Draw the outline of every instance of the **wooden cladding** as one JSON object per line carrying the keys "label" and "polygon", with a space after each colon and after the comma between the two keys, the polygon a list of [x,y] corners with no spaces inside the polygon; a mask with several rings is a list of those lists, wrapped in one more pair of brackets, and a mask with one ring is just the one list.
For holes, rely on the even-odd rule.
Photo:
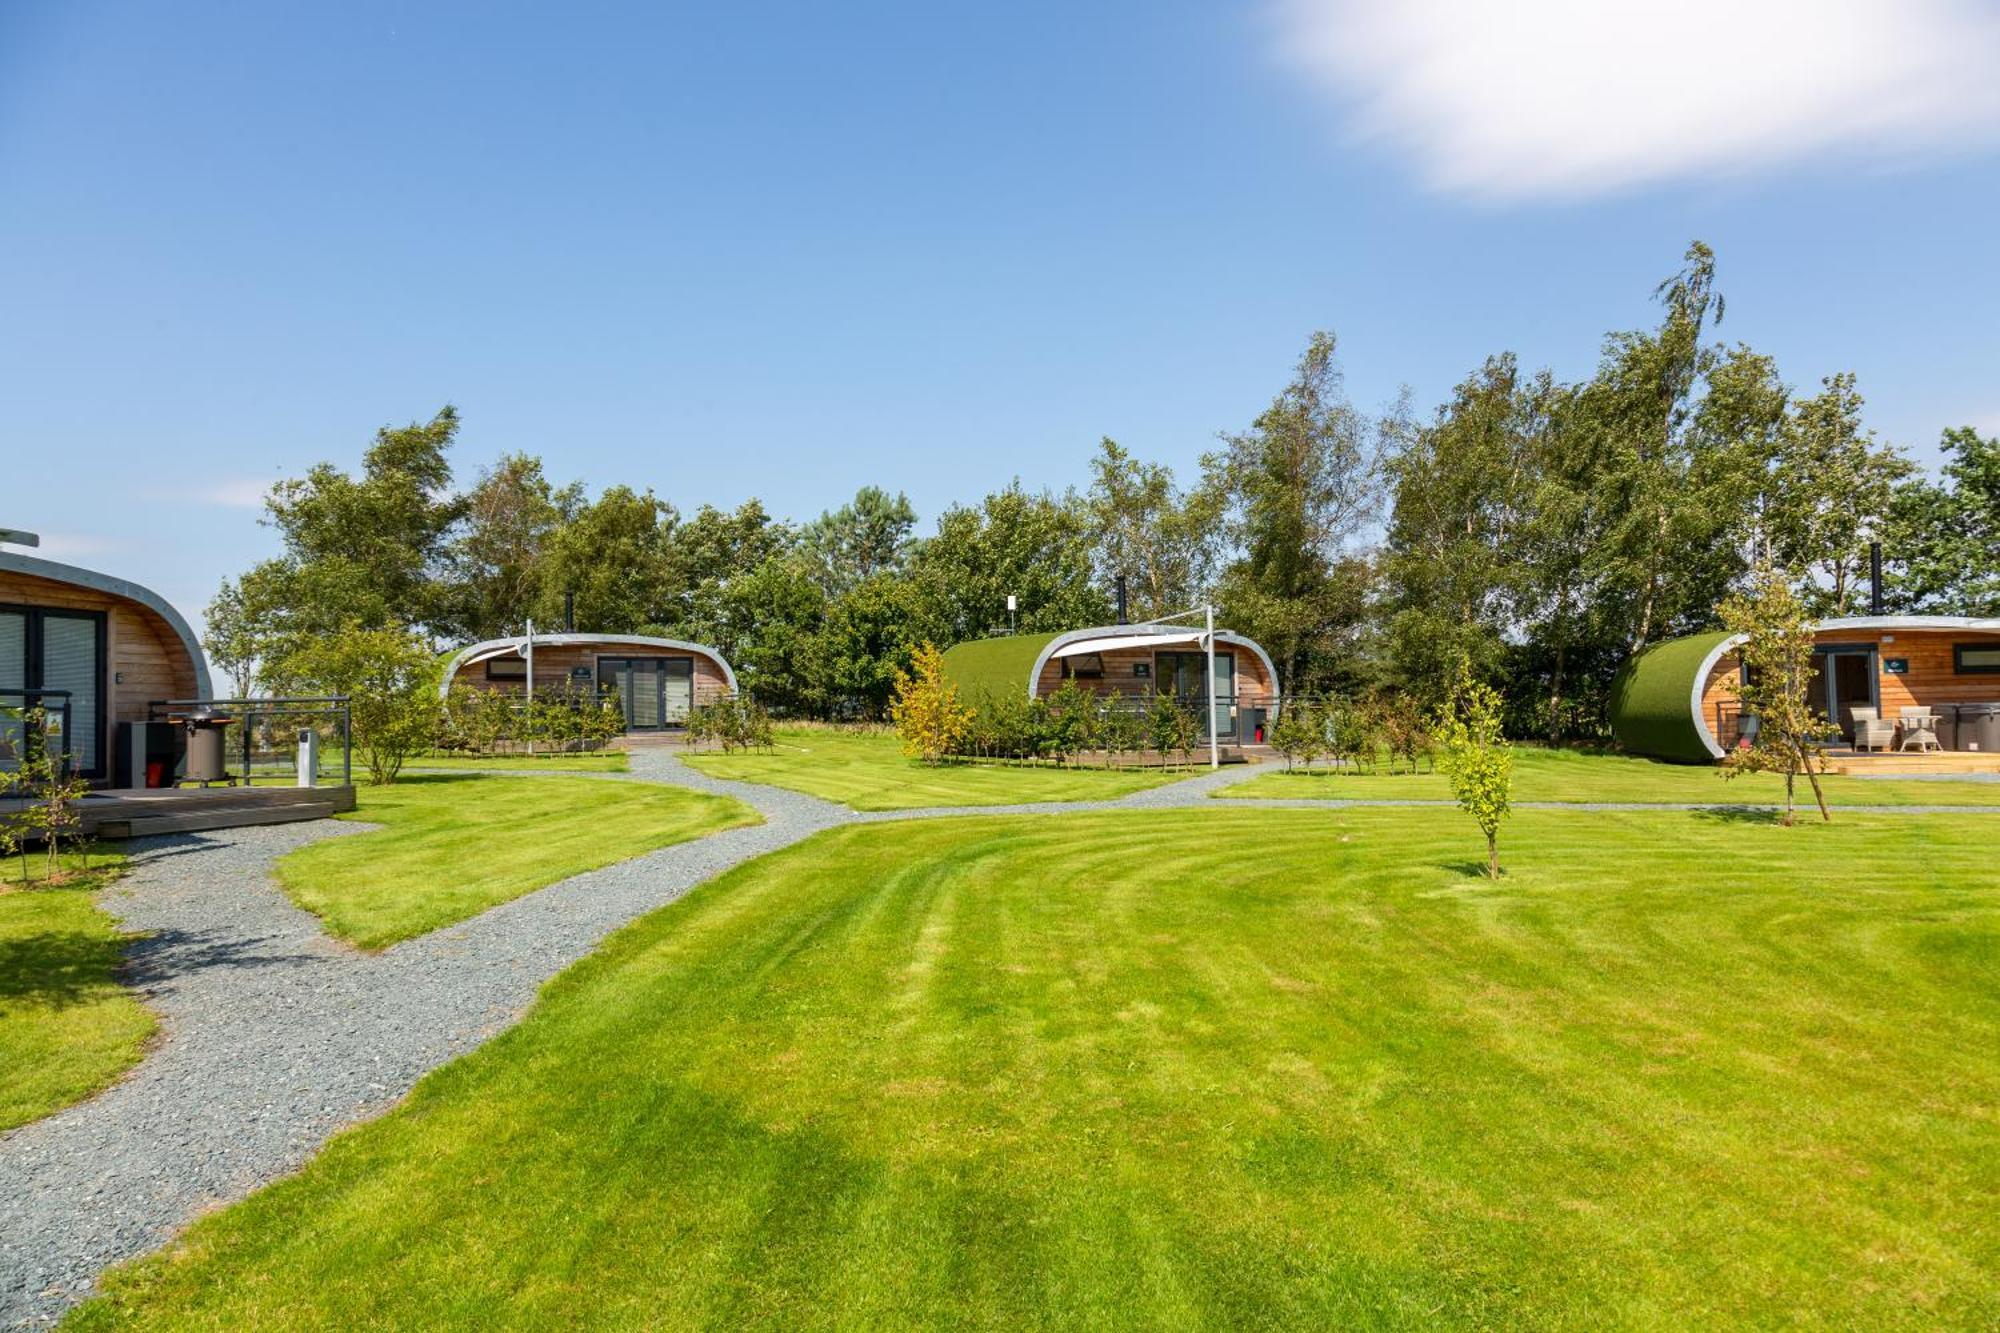
{"label": "wooden cladding", "polygon": [[[1816,637],[1819,644],[1829,648],[1873,650],[1872,663],[1876,693],[1883,716],[1894,719],[1902,708],[1949,703],[2000,701],[2000,635],[1929,629],[1857,630],[1828,630]],[[1737,702],[1731,685],[1739,676],[1738,659],[1733,652],[1722,655],[1704,683],[1701,717],[1713,731],[1719,715],[1733,713]],[[1891,662],[1900,665],[1902,670],[1887,670]]]}
{"label": "wooden cladding", "polygon": [[[728,679],[716,658],[688,650],[609,642],[577,644],[542,644],[538,639],[534,651],[534,684],[539,691],[567,685],[595,690],[602,676],[598,659],[660,658],[692,661],[693,697],[698,704],[729,693]],[[525,690],[526,661],[511,653],[481,663],[460,668],[452,684],[509,693],[520,693]],[[498,675],[486,669],[497,663],[508,663]]]}
{"label": "wooden cladding", "polygon": [[71,610],[103,614],[105,619],[107,679],[104,683],[104,712],[107,722],[146,720],[149,701],[191,697],[198,689],[195,665],[177,633],[152,609],[106,592],[30,575],[0,570],[0,603],[54,610]]}
{"label": "wooden cladding", "polygon": [[[1071,675],[1080,687],[1098,694],[1150,694],[1156,689],[1172,689],[1172,681],[1157,678],[1156,656],[1179,649],[1130,648],[1086,655],[1095,659],[1102,673],[1095,676]],[[1261,658],[1254,652],[1236,645],[1217,645],[1217,659],[1234,658],[1234,689],[1240,703],[1257,707],[1266,706],[1273,691]],[[1050,658],[1044,665],[1036,683],[1036,695],[1049,695],[1061,688],[1065,679],[1064,663],[1083,659]],[[1218,692],[1227,694],[1228,687],[1226,677]],[[1223,678],[1226,669],[1218,667],[1218,678]]]}

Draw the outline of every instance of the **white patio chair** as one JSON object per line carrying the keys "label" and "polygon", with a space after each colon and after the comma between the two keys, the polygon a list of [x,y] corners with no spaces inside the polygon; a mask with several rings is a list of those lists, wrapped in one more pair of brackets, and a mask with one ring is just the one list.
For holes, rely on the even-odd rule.
{"label": "white patio chair", "polygon": [[1896,724],[1880,717],[1875,707],[1853,707],[1851,711],[1854,732],[1853,747],[1857,752],[1868,750],[1887,750],[1893,748],[1896,731]]}

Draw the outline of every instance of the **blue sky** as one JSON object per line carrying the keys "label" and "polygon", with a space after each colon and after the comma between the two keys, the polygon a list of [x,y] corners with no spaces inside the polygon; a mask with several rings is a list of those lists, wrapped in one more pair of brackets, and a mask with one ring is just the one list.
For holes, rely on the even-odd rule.
{"label": "blue sky", "polygon": [[[353,464],[375,427],[459,405],[464,474],[506,450],[540,452],[557,478],[649,486],[684,509],[759,495],[778,514],[807,518],[868,482],[906,490],[926,516],[1020,476],[1032,486],[1080,484],[1099,435],[1184,468],[1270,398],[1312,328],[1337,329],[1354,398],[1376,407],[1407,384],[1425,410],[1491,351],[1581,376],[1605,330],[1651,322],[1650,291],[1695,236],[1719,249],[1727,335],[1774,354],[1794,384],[1855,369],[1879,431],[1929,460],[1939,428],[1968,421],[2000,428],[2000,276],[1991,258],[1996,191],[1982,6],[1912,0],[1896,33],[1872,32],[1844,0],[1819,44],[1749,33],[1769,77],[1725,60],[1689,81],[1689,53],[1645,30],[1561,31],[1581,49],[1558,50],[1530,25],[1476,32],[1437,3],[922,5],[121,4],[9,0],[0,18],[0,521],[41,530],[51,555],[142,579],[195,614],[221,579],[274,549],[253,504],[260,486],[323,458]],[[1735,12],[1717,0],[1670,6],[1684,30]]]}

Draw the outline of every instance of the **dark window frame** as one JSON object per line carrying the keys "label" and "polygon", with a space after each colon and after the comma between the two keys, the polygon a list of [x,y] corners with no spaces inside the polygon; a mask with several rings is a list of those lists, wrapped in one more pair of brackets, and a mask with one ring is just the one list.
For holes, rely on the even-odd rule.
{"label": "dark window frame", "polygon": [[2000,642],[1995,643],[1953,643],[1953,671],[1955,675],[1983,675],[2000,674],[2000,661],[1996,661],[1993,665],[1966,665],[1964,655],[1968,649],[2000,655]]}
{"label": "dark window frame", "polygon": [[[1103,679],[1106,673],[1102,653],[1091,652],[1062,658],[1062,679]],[[1086,663],[1095,663],[1094,669],[1087,668]]]}
{"label": "dark window frame", "polygon": [[[485,677],[488,681],[507,683],[525,683],[527,676],[527,663],[525,657],[510,653],[487,659],[484,665],[486,670]],[[510,668],[518,665],[518,670],[511,670],[507,672],[496,672],[495,667],[506,662]]]}
{"label": "dark window frame", "polygon": [[0,612],[21,613],[26,620],[25,635],[24,685],[31,689],[45,687],[43,652],[43,617],[51,615],[61,618],[95,621],[95,686],[96,694],[95,747],[97,762],[93,767],[76,769],[78,775],[91,780],[103,780],[109,773],[110,706],[108,611],[21,603],[0,603]]}

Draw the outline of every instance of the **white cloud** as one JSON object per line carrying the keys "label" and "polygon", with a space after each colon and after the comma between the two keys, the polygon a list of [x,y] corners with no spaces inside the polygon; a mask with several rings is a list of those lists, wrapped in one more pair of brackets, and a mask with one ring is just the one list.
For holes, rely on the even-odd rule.
{"label": "white cloud", "polygon": [[224,477],[208,481],[178,485],[162,493],[159,497],[177,502],[228,508],[261,510],[266,495],[274,483],[274,479],[254,477]]}
{"label": "white cloud", "polygon": [[1344,0],[1275,0],[1282,56],[1338,101],[1353,133],[1409,154],[1424,181],[1441,190],[1491,198],[1578,197],[1669,179],[1741,173],[1834,154],[1879,161],[1960,151],[2000,137],[2000,13],[1976,0]]}

